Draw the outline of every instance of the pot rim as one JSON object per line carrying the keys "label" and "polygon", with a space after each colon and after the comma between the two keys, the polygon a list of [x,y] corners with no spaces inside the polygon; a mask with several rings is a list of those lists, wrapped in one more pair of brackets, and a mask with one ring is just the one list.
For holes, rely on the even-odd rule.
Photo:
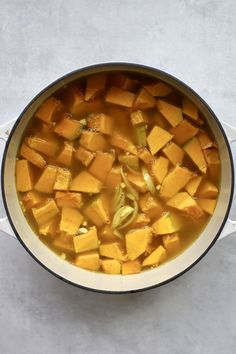
{"label": "pot rim", "polygon": [[[72,71],[55,80],[44,88],[35,96],[30,101],[18,117],[11,130],[4,149],[1,167],[1,189],[4,207],[10,224],[18,240],[25,249],[37,263],[41,265],[45,269],[56,277],[71,285],[75,286],[82,289],[105,294],[123,294],[140,292],[159,287],[168,283],[176,279],[191,269],[205,256],[215,243],[219,237],[223,229],[228,218],[232,203],[235,185],[235,178],[234,165],[231,148],[228,140],[220,121],[205,100],[195,92],[192,88],[176,77],[162,70],[149,66],[137,63],[123,62],[108,62],[106,63],[102,63],[86,66]],[[228,205],[220,227],[213,240],[203,253],[192,263],[182,271],[170,278],[164,281],[154,285],[134,290],[114,291],[96,289],[87,287],[77,283],[75,283],[61,276],[49,268],[37,258],[25,244],[22,240],[14,225],[12,218],[8,209],[4,185],[5,163],[9,145],[19,123],[27,110],[40,96],[53,86],[61,81],[74,74],[81,73],[84,71],[91,69],[97,69],[105,67],[110,67],[111,70],[117,66],[126,68],[129,66],[132,72],[132,68],[150,70],[150,77],[152,71],[166,76],[180,84],[193,94],[207,109],[213,117],[217,124],[221,132],[225,142],[229,156],[232,177],[230,195]]]}

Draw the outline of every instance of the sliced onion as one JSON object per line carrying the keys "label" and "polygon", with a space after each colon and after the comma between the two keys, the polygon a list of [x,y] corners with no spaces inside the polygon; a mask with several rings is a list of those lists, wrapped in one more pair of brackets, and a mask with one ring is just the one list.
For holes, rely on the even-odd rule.
{"label": "sliced onion", "polygon": [[137,216],[139,207],[138,208],[138,204],[134,199],[133,204],[134,202],[134,208],[133,212],[131,216],[127,222],[119,227],[117,228],[121,229],[125,228],[133,222]]}
{"label": "sliced onion", "polygon": [[140,171],[138,171],[134,169],[128,165],[126,165],[127,170],[128,170],[132,173],[136,175],[140,175]]}
{"label": "sliced onion", "polygon": [[121,233],[116,229],[114,229],[113,232],[114,235],[121,239],[125,238],[124,237],[122,233]]}
{"label": "sliced onion", "polygon": [[139,195],[137,191],[132,187],[125,175],[123,169],[121,169],[121,175],[124,182],[126,186],[130,193],[134,196],[135,200],[138,200],[139,199]]}
{"label": "sliced onion", "polygon": [[116,228],[120,226],[127,218],[130,214],[132,214],[134,210],[135,209],[128,205],[126,205],[118,209],[114,215],[112,223],[112,228]]}
{"label": "sliced onion", "polygon": [[155,186],[151,177],[145,165],[143,163],[141,167],[141,168],[144,180],[145,180],[147,187],[151,194],[155,196],[157,193]]}

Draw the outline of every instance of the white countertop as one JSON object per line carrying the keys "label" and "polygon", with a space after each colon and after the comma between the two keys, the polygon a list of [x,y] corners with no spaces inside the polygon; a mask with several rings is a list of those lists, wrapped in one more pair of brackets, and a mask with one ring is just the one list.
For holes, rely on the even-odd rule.
{"label": "white countertop", "polygon": [[[54,0],[42,1],[0,0],[0,90],[1,124],[18,116],[30,99],[49,83],[64,74],[80,67],[98,62],[123,61],[136,62],[156,67],[171,73],[188,84],[206,100],[219,118],[236,126],[236,72],[235,68],[236,48],[236,8],[234,0],[164,0],[99,0]],[[67,285],[44,270],[31,258],[17,241],[0,233],[0,354],[58,354],[83,353],[136,354],[149,353],[172,354],[233,354],[236,350],[236,234],[218,242],[199,264],[187,273],[168,285],[142,293],[115,296],[93,293]],[[1,207],[1,217],[5,213]]]}

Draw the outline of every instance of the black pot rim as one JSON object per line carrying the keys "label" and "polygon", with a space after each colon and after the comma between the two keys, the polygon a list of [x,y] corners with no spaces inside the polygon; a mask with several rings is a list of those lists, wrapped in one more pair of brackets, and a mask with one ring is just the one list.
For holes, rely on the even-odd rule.
{"label": "black pot rim", "polygon": [[[235,184],[234,178],[235,178],[233,158],[230,146],[227,137],[219,120],[207,103],[189,86],[174,76],[162,70],[154,68],[149,66],[136,63],[122,62],[109,62],[105,63],[96,64],[80,68],[67,73],[51,83],[43,89],[31,100],[18,117],[10,133],[4,149],[1,168],[1,188],[4,206],[10,224],[18,240],[25,249],[38,264],[39,264],[46,270],[58,278],[69,284],[82,289],[105,294],[121,294],[136,293],[156,288],[171,282],[181,276],[192,268],[205,256],[215,243],[219,237],[223,229],[228,218],[232,203]],[[193,93],[208,110],[215,120],[224,138],[224,141],[227,147],[230,160],[232,180],[230,195],[228,206],[220,227],[213,240],[207,248],[198,258],[198,259],[191,264],[181,272],[163,282],[151,286],[133,290],[117,291],[102,290],[93,288],[86,287],[77,283],[72,282],[56,273],[46,266],[38,259],[33,255],[29,248],[25,245],[15,227],[7,205],[4,183],[5,162],[9,144],[14,133],[17,128],[20,121],[28,109],[38,98],[40,96],[50,88],[57,83],[71,75],[82,72],[89,69],[97,69],[105,66],[109,66],[111,70],[118,66],[122,68],[129,66],[132,72],[132,68],[149,70],[166,76],[180,84]]]}

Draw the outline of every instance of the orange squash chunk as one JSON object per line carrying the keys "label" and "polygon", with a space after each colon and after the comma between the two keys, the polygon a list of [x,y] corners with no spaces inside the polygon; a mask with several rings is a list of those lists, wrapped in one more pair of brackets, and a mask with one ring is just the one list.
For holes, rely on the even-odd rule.
{"label": "orange squash chunk", "polygon": [[67,191],[69,188],[72,176],[70,170],[63,168],[59,168],[58,166],[57,171],[57,173],[55,182],[53,188],[54,190]]}
{"label": "orange squash chunk", "polygon": [[193,137],[198,134],[199,130],[199,129],[194,126],[185,119],[184,119],[175,127],[173,127],[170,129],[170,133],[174,135],[173,139],[177,144],[182,146],[183,145],[189,140]]}
{"label": "orange squash chunk", "polygon": [[123,150],[131,153],[132,154],[137,155],[137,149],[130,140],[120,133],[115,131],[111,137],[110,140],[111,145],[112,145]]}
{"label": "orange squash chunk", "polygon": [[53,218],[57,215],[59,214],[59,210],[54,200],[52,199],[48,199],[48,200],[38,207],[36,207],[32,208],[32,213],[34,217],[34,218],[39,226],[43,225]]}
{"label": "orange squash chunk", "polygon": [[152,96],[157,97],[164,97],[168,95],[172,92],[173,89],[169,86],[166,84],[162,82],[154,82],[156,83],[147,84],[149,85],[144,85],[144,87]]}
{"label": "orange squash chunk", "polygon": [[53,97],[50,97],[42,104],[41,105],[37,112],[36,111],[35,117],[46,123],[49,123],[53,121],[56,117],[56,116],[60,111],[62,107],[61,102]]}
{"label": "orange squash chunk", "polygon": [[150,217],[152,219],[158,217],[164,210],[162,203],[155,198],[148,192],[139,199],[139,205],[143,213],[144,213]]}
{"label": "orange squash chunk", "polygon": [[188,98],[184,97],[183,102],[183,113],[187,115],[189,117],[195,121],[198,121],[198,110],[194,103],[189,100]]}
{"label": "orange squash chunk", "polygon": [[75,114],[79,112],[77,112],[80,108],[80,107],[84,101],[84,96],[82,91],[80,87],[74,86],[72,86],[68,88],[68,93],[66,96],[67,107],[68,107],[70,113]]}
{"label": "orange squash chunk", "polygon": [[74,157],[79,160],[83,165],[87,167],[92,161],[94,159],[95,155],[95,153],[87,150],[84,147],[80,146],[76,149]]}
{"label": "orange squash chunk", "polygon": [[40,226],[39,227],[39,234],[45,236],[52,238],[56,237],[56,233],[57,233],[59,219],[58,216],[55,216],[55,217],[51,219],[44,224]]}
{"label": "orange squash chunk", "polygon": [[145,226],[149,224],[151,220],[149,216],[147,214],[143,213],[139,213],[132,223],[130,224],[130,228],[137,228]]}
{"label": "orange squash chunk", "polygon": [[62,234],[57,237],[53,240],[52,245],[62,251],[69,252],[70,254],[74,253],[74,250],[73,239],[72,235],[62,233]]}
{"label": "orange squash chunk", "polygon": [[99,252],[101,256],[118,260],[125,260],[125,251],[123,247],[120,243],[116,242],[112,242],[114,243],[101,244],[99,248]]}
{"label": "orange squash chunk", "polygon": [[110,189],[114,189],[120,182],[121,184],[121,167],[119,166],[113,166],[110,172],[107,176],[105,184]]}
{"label": "orange squash chunk", "polygon": [[156,101],[155,99],[148,91],[143,88],[142,88],[138,94],[134,102],[134,108],[137,109],[149,109],[155,107],[156,103]]}
{"label": "orange squash chunk", "polygon": [[59,191],[55,193],[55,199],[57,206],[61,208],[63,207],[80,208],[83,206],[83,202],[82,195],[81,193],[71,192],[63,192]]}
{"label": "orange squash chunk", "polygon": [[169,160],[166,158],[162,156],[161,156],[152,161],[151,168],[151,173],[157,183],[161,184],[166,175],[167,175],[169,167]]}
{"label": "orange squash chunk", "polygon": [[104,272],[104,273],[111,274],[120,274],[121,270],[121,265],[120,261],[113,259],[104,259],[102,260],[101,261],[101,266]]}
{"label": "orange squash chunk", "polygon": [[183,119],[183,116],[181,108],[178,107],[166,102],[162,100],[158,100],[157,103],[157,107],[159,111],[166,119],[172,127],[176,127]]}
{"label": "orange squash chunk", "polygon": [[147,138],[147,140],[151,154],[154,155],[166,145],[173,137],[169,132],[157,126],[154,126],[149,134]]}
{"label": "orange squash chunk", "polygon": [[216,148],[211,148],[203,150],[205,158],[206,159],[210,174],[211,178],[215,181],[218,181],[220,173],[220,159],[218,151]]}
{"label": "orange squash chunk", "polygon": [[102,182],[100,181],[88,172],[86,171],[82,171],[73,179],[71,183],[70,188],[71,191],[89,193],[95,193],[95,194],[100,192],[102,187]]}
{"label": "orange squash chunk", "polygon": [[128,172],[127,174],[127,178],[131,184],[135,187],[136,190],[142,193],[148,192],[147,191],[147,186],[145,181],[142,175],[141,174],[139,175]]}
{"label": "orange squash chunk", "polygon": [[148,165],[152,163],[153,161],[153,157],[152,155],[147,148],[143,147],[139,148],[138,149],[138,155],[137,153],[138,158],[140,158],[144,163]]}
{"label": "orange squash chunk", "polygon": [[100,267],[101,263],[98,252],[96,251],[89,251],[78,255],[75,260],[75,265],[80,267],[81,268],[93,271],[98,271]]}
{"label": "orange squash chunk", "polygon": [[150,227],[146,227],[140,229],[132,230],[128,231],[125,236],[125,240],[127,253],[129,260],[134,260],[136,259],[146,251],[148,245],[151,241],[152,233],[152,228]]}
{"label": "orange squash chunk", "polygon": [[198,139],[196,138],[198,137],[194,137],[186,143],[183,147],[184,150],[192,160],[197,166],[201,172],[205,174],[207,171],[207,163],[206,161],[202,150]]}
{"label": "orange squash chunk", "polygon": [[185,190],[192,196],[194,196],[195,195],[200,184],[202,180],[202,176],[196,175],[194,176],[190,179],[190,180],[185,186]]}
{"label": "orange squash chunk", "polygon": [[26,192],[32,190],[34,183],[34,175],[32,167],[27,160],[21,159],[23,160],[17,160],[16,163],[16,189],[20,192]]}
{"label": "orange squash chunk", "polygon": [[180,238],[178,233],[174,233],[170,234],[167,234],[162,236],[162,238],[163,244],[166,250],[171,253],[171,252],[175,251],[179,248],[181,244],[180,242]]}
{"label": "orange squash chunk", "polygon": [[192,176],[192,172],[185,168],[181,167],[177,165],[164,179],[161,186],[159,193],[160,197],[166,199],[167,199],[171,198],[183,188],[184,188],[187,183],[188,183]]}
{"label": "orange squash chunk", "polygon": [[140,261],[136,259],[136,260],[124,262],[122,264],[122,275],[126,275],[140,273],[141,269],[141,265]]}
{"label": "orange squash chunk", "polygon": [[25,140],[26,144],[31,148],[39,152],[51,157],[55,155],[59,149],[59,144],[57,140],[55,139],[49,139],[43,138],[36,136],[26,137]]}
{"label": "orange squash chunk", "polygon": [[218,194],[218,188],[211,182],[207,180],[204,180],[200,185],[200,187],[198,188],[196,196],[200,198],[216,198]]}
{"label": "orange squash chunk", "polygon": [[172,213],[168,212],[164,214],[161,217],[155,221],[152,226],[153,230],[153,232],[157,235],[171,234],[181,230],[182,226],[182,223],[179,217]]}
{"label": "orange squash chunk", "polygon": [[42,169],[45,167],[46,163],[45,159],[37,152],[29,147],[24,143],[22,145],[21,144],[20,155],[25,159],[32,163],[34,165],[41,169]]}
{"label": "orange squash chunk", "polygon": [[111,103],[125,107],[130,108],[132,107],[135,99],[135,94],[131,92],[124,90],[121,89],[117,87],[113,86],[107,92],[105,99],[106,102]]}
{"label": "orange squash chunk", "polygon": [[120,88],[124,90],[132,91],[135,90],[139,83],[137,80],[132,79],[125,75],[121,73],[117,73],[112,76],[112,82],[114,85],[115,86]]}
{"label": "orange squash chunk", "polygon": [[100,114],[93,114],[89,116],[88,121],[88,127],[94,130],[95,131],[100,132],[106,135],[112,135],[113,127],[113,122],[112,118],[108,115],[103,113],[98,113]]}
{"label": "orange squash chunk", "polygon": [[55,184],[58,169],[57,167],[48,165],[43,171],[41,175],[35,185],[34,188],[36,191],[44,193],[49,194],[53,193],[54,189],[54,182]]}
{"label": "orange squash chunk", "polygon": [[157,247],[149,256],[145,258],[142,264],[143,267],[148,266],[149,266],[161,263],[166,260],[167,256],[167,253],[165,249],[162,245],[161,245]]}
{"label": "orange squash chunk", "polygon": [[107,79],[107,75],[102,73],[101,74],[97,74],[89,76],[87,79],[85,94],[85,101],[88,101],[93,98],[103,90],[105,89]]}
{"label": "orange squash chunk", "polygon": [[90,251],[98,248],[99,245],[98,240],[97,231],[96,227],[91,227],[89,231],[87,233],[76,236],[73,237],[73,241],[75,250],[75,253]]}
{"label": "orange squash chunk", "polygon": [[168,200],[167,204],[168,206],[176,209],[186,214],[195,218],[199,218],[203,216],[204,214],[202,210],[198,205],[194,199],[186,192],[180,192],[175,195],[175,196]]}
{"label": "orange squash chunk", "polygon": [[62,120],[57,124],[54,130],[54,132],[68,140],[74,140],[80,136],[83,125],[77,120],[71,119],[71,116],[67,114],[66,114]]}
{"label": "orange squash chunk", "polygon": [[203,210],[207,213],[211,215],[213,215],[216,205],[216,200],[214,199],[203,198],[199,198],[198,200],[197,198],[197,202],[198,204],[202,209]]}
{"label": "orange squash chunk", "polygon": [[76,208],[67,207],[63,207],[61,213],[61,217],[59,225],[59,231],[69,235],[75,235],[78,231],[80,226],[83,221],[83,217],[80,213]]}
{"label": "orange squash chunk", "polygon": [[130,114],[131,120],[132,125],[134,126],[142,124],[147,124],[148,119],[144,112],[140,111],[142,110],[138,110],[134,112],[133,112]]}
{"label": "orange squash chunk", "polygon": [[68,167],[70,167],[72,163],[73,159],[73,155],[74,151],[73,142],[69,141],[65,141],[62,149],[58,155],[56,161]]}
{"label": "orange squash chunk", "polygon": [[203,150],[213,147],[215,144],[209,136],[205,131],[200,131],[198,134],[198,139],[202,149]]}
{"label": "orange squash chunk", "polygon": [[115,158],[115,155],[111,153],[98,151],[94,159],[90,165],[88,169],[89,172],[104,183],[107,177],[107,176],[112,168]]}
{"label": "orange squash chunk", "polygon": [[23,203],[25,208],[27,209],[31,209],[33,207],[37,206],[45,201],[45,197],[40,193],[37,192],[33,190],[31,190],[24,194],[23,198],[22,196],[22,201]]}
{"label": "orange squash chunk", "polygon": [[173,142],[171,142],[165,146],[162,151],[166,156],[174,165],[181,164],[182,164],[184,157],[185,154],[183,149],[181,149],[178,145]]}
{"label": "orange squash chunk", "polygon": [[80,143],[83,147],[87,149],[95,152],[98,150],[103,150],[106,148],[107,144],[106,140],[102,134],[97,132],[87,131],[83,131],[81,134],[80,139]]}

